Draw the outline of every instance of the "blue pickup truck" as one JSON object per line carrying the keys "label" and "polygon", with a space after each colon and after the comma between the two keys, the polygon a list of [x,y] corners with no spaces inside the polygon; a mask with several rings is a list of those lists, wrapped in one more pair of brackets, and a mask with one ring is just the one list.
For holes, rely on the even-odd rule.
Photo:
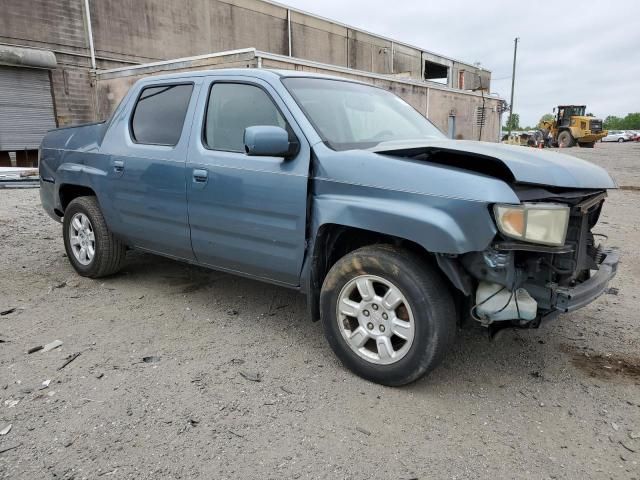
{"label": "blue pickup truck", "polygon": [[64,243],[71,265],[81,275],[93,278],[114,274],[122,267],[128,249],[136,249],[297,289],[307,296],[310,319],[322,321],[326,338],[342,363],[363,378],[395,387],[414,381],[433,369],[452,345],[458,326],[477,322],[491,331],[504,327],[532,328],[558,313],[570,312],[591,302],[602,293],[618,268],[618,254],[601,246],[593,232],[608,190],[617,186],[602,168],[566,155],[498,144],[448,140],[436,127],[405,102],[384,89],[340,78],[290,71],[239,69],[179,73],[142,79],[133,86],[108,121],[50,131],[42,141],[40,169],[42,205],[49,215],[63,224]]}

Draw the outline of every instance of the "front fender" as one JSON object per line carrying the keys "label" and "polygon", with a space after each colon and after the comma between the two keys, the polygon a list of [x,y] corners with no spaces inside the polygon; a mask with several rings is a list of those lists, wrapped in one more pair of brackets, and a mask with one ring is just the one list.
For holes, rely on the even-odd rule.
{"label": "front fender", "polygon": [[460,254],[472,251],[481,251],[487,247],[496,234],[496,227],[491,217],[488,203],[471,200],[386,190],[369,187],[336,183],[331,182],[330,188],[317,187],[313,199],[314,236],[324,224],[335,224],[353,227],[398,237],[415,242],[431,253]]}

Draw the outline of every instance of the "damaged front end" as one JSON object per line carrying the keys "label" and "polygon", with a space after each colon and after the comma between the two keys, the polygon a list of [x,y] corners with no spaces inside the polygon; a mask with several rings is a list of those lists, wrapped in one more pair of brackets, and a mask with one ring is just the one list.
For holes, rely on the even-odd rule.
{"label": "damaged front end", "polygon": [[[528,328],[537,327],[544,318],[560,313],[573,311],[590,303],[605,291],[608,283],[616,274],[618,262],[618,253],[604,247],[605,236],[592,232],[601,212],[607,191],[551,191],[542,188],[520,187],[516,191],[523,204],[535,206],[556,205],[563,208],[567,213],[566,223],[561,226],[563,233],[561,242],[542,244],[513,238],[509,231],[502,229],[488,248],[482,252],[470,252],[459,257],[461,268],[458,273],[462,283],[472,287],[472,305],[470,309],[470,316],[486,326],[504,325]],[[517,217],[514,223],[518,225]]]}

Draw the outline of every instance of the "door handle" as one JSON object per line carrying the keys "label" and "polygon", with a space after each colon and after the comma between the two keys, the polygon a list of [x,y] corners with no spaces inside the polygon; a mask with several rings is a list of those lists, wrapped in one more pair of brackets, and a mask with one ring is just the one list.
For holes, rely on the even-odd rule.
{"label": "door handle", "polygon": [[193,172],[193,181],[196,183],[206,183],[208,178],[208,174],[207,170],[201,169],[194,169]]}
{"label": "door handle", "polygon": [[115,160],[113,163],[113,168],[116,173],[122,173],[124,170],[124,161],[119,160]]}

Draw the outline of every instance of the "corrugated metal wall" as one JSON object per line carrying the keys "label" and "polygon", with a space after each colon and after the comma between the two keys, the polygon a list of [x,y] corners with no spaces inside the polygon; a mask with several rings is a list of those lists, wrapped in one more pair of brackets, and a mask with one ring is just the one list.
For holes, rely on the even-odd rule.
{"label": "corrugated metal wall", "polygon": [[49,75],[47,70],[16,67],[0,66],[0,151],[18,151],[28,149],[37,149],[46,131],[56,127]]}

